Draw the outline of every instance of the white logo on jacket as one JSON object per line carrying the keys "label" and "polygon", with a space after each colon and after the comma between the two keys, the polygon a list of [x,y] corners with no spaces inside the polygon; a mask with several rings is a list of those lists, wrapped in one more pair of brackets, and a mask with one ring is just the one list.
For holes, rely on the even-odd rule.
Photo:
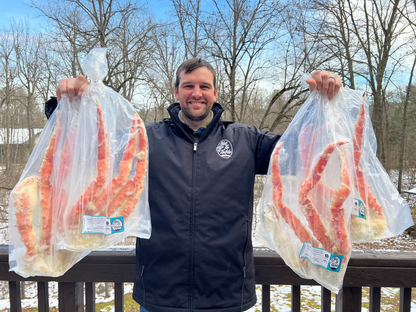
{"label": "white logo on jacket", "polygon": [[216,148],[216,150],[219,156],[225,159],[227,159],[231,157],[233,153],[233,147],[230,141],[226,139],[223,139],[223,140],[219,142]]}

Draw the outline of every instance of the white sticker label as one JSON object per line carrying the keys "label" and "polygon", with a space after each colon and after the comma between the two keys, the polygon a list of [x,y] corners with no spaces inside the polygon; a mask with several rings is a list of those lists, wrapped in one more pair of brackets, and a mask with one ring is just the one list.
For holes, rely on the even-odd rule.
{"label": "white sticker label", "polygon": [[354,205],[351,214],[353,216],[361,218],[366,220],[366,211],[364,203],[360,199],[354,198]]}
{"label": "white sticker label", "polygon": [[311,243],[305,242],[299,256],[301,258],[309,260],[313,264],[324,268],[334,272],[339,272],[343,258],[343,255],[336,255],[331,253],[326,250],[319,248],[313,247]]}
{"label": "white sticker label", "polygon": [[122,217],[108,218],[104,216],[97,216],[83,215],[82,234],[98,234],[109,235],[114,233],[123,232],[124,230],[124,218]]}

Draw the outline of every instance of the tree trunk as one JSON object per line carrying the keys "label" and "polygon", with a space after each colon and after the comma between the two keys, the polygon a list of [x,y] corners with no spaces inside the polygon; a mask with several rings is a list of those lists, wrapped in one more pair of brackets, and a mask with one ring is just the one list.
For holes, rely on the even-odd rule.
{"label": "tree trunk", "polygon": [[415,58],[412,67],[410,76],[406,92],[406,94],[403,111],[403,119],[402,132],[400,145],[399,160],[399,167],[398,188],[398,192],[401,193],[402,189],[402,181],[403,169],[404,155],[405,141],[406,133],[407,121],[406,116],[407,112],[407,108],[410,96],[413,76],[414,70],[416,63],[416,56]]}

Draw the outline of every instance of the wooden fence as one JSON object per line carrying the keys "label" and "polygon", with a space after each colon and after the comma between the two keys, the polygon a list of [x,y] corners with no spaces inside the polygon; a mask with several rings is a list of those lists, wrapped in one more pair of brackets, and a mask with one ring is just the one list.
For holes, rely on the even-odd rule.
{"label": "wooden fence", "polygon": [[[8,255],[8,246],[0,246],[0,281],[9,281],[10,305],[10,312],[21,312],[20,281],[36,281],[38,292],[38,312],[44,312],[49,311],[48,290],[48,282],[54,281],[58,283],[59,312],[75,312],[82,311],[95,312],[95,282],[113,282],[115,287],[115,312],[124,311],[124,283],[130,283],[134,281],[135,267],[135,253],[133,249],[121,248],[116,250],[100,251],[93,252],[74,266],[64,275],[58,278],[32,277],[25,279],[13,272],[9,272]],[[336,297],[336,312],[356,312],[361,311],[362,299],[362,287],[370,287],[369,312],[380,311],[381,287],[400,287],[400,312],[410,312],[412,287],[416,287],[416,252],[365,252],[353,251],[344,280],[344,286]],[[301,285],[318,285],[312,280],[302,279],[290,269],[276,253],[263,249],[255,249],[256,284],[262,285],[262,312],[270,311],[270,285],[291,285],[292,289],[291,300],[291,312],[301,312]],[[322,287],[321,306],[321,312],[331,312],[331,292]]]}

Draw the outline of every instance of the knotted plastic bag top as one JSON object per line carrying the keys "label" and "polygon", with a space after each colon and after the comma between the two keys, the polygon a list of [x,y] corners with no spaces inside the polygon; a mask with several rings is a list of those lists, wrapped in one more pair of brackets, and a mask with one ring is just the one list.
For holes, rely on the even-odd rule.
{"label": "knotted plastic bag top", "polygon": [[96,48],[91,50],[84,60],[82,64],[82,68],[85,74],[89,77],[92,82],[102,81],[106,76],[108,72],[107,52],[107,48]]}

